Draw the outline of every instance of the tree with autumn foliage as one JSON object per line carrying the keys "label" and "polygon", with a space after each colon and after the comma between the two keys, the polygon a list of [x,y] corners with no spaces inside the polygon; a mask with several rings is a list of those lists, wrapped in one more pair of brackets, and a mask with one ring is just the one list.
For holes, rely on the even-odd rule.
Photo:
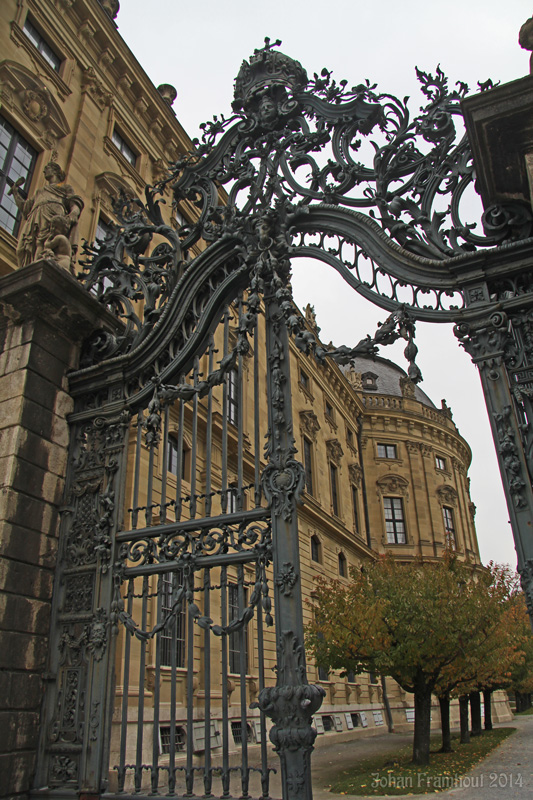
{"label": "tree with autumn foliage", "polygon": [[[449,710],[450,696],[458,696],[465,705],[461,710],[461,742],[469,741],[468,720],[468,696],[474,697],[483,691],[486,705],[486,717],[490,718],[490,703],[492,690],[509,687],[513,669],[523,662],[523,633],[520,622],[522,597],[517,582],[516,575],[509,567],[495,564],[491,562],[476,579],[472,599],[477,604],[470,610],[476,615],[477,635],[475,646],[464,650],[455,660],[444,669],[435,689],[440,704],[442,728],[442,752],[451,752],[451,739],[449,721]],[[481,733],[481,720],[479,716],[477,733]],[[472,721],[474,730],[474,708],[472,708]]]}
{"label": "tree with autumn foliage", "polygon": [[482,646],[493,626],[501,631],[500,620],[505,597],[505,585],[489,570],[474,570],[450,553],[439,562],[418,562],[402,564],[389,557],[383,557],[353,572],[349,585],[318,577],[313,599],[308,601],[313,611],[313,620],[307,627],[307,646],[319,667],[357,672],[372,671],[391,676],[404,690],[414,694],[415,720],[413,747],[413,763],[421,765],[429,764],[431,707],[431,697],[440,681],[453,664]]}

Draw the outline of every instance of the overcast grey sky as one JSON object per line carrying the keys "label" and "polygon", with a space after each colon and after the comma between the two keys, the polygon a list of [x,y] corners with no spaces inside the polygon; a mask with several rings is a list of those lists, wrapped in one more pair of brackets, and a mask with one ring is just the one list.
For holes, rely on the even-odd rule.
{"label": "overcast grey sky", "polygon": [[[414,66],[433,73],[438,63],[452,82],[464,80],[475,92],[477,81],[511,81],[528,74],[529,55],[517,43],[518,31],[533,9],[527,0],[461,0],[412,0],[371,2],[360,0],[271,0],[267,3],[239,0],[178,3],[173,0],[152,0],[148,8],[145,0],[122,0],[117,22],[121,34],[154,84],[171,83],[179,91],[173,110],[191,137],[198,136],[198,125],[215,114],[230,113],[234,79],[244,58],[263,45],[264,36],[282,39],[282,51],[300,61],[310,75],[327,66],[338,80],[346,78],[351,86],[368,79],[377,83],[379,90],[412,98],[411,108],[416,111],[423,101],[415,76]],[[446,398],[460,431],[472,447],[471,494],[477,509],[476,523],[482,558],[517,565],[512,536],[478,375],[467,356],[458,345],[449,325],[418,325],[419,364],[425,377],[422,387],[439,407],[441,398]],[[308,302],[315,306],[323,340],[348,345],[375,331],[377,321],[385,318],[387,313],[363,300],[343,283],[334,271],[322,265],[294,263],[294,294],[301,308]],[[402,348],[383,348],[381,355],[395,360],[403,366]]]}

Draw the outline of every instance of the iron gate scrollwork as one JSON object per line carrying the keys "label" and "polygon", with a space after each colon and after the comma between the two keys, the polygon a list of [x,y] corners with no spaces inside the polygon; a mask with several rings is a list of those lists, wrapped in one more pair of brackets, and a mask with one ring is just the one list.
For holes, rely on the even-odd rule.
{"label": "iron gate scrollwork", "polygon": [[[486,208],[479,228],[462,216],[461,203],[475,176],[468,141],[460,127],[464,83],[450,91],[444,73],[418,73],[426,105],[411,119],[407,104],[365,83],[350,88],[325,70],[309,79],[303,67],[267,41],[238,72],[232,115],[207,122],[193,152],[177,161],[158,185],[146,188],[146,202],[121,197],[115,210],[119,224],[100,244],[87,248],[82,283],[125,322],[121,335],[98,333],[86,343],[80,370],[69,378],[73,398],[71,461],[61,537],[62,555],[54,608],[54,659],[37,785],[64,792],[179,796],[230,796],[238,780],[240,795],[269,797],[273,764],[267,748],[267,718],[271,718],[270,738],[280,757],[283,797],[311,800],[310,757],[316,732],[310,723],[322,700],[322,689],[307,684],[304,654],[297,509],[304,479],[293,436],[288,337],[305,353],[343,363],[404,337],[411,381],[422,379],[415,362],[414,321],[454,322],[459,340],[479,363],[514,522],[519,529],[531,515],[531,282],[526,280],[533,215],[517,202]],[[391,313],[384,325],[355,345],[326,350],[305,327],[293,304],[290,285],[291,259],[316,256],[337,270],[356,291]],[[159,204],[168,196],[195,205],[198,219],[175,230],[164,223]],[[519,562],[530,601],[533,551],[519,551]],[[259,761],[249,755],[248,738],[260,744]],[[275,620],[274,649],[263,630]],[[241,748],[236,760],[230,738]]]}

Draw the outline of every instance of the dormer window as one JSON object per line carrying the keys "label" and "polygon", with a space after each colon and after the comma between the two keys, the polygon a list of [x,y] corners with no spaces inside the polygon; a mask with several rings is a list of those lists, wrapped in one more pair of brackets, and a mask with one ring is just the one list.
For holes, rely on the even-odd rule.
{"label": "dormer window", "polygon": [[370,372],[367,372],[362,374],[361,378],[362,382],[362,386],[365,391],[377,391],[377,380],[378,376],[374,373]]}

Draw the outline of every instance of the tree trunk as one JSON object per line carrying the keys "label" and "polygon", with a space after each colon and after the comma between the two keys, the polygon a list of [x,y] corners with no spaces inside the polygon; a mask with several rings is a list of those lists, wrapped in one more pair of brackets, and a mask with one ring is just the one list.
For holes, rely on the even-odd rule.
{"label": "tree trunk", "polygon": [[381,679],[382,693],[384,705],[386,713],[388,729],[389,733],[394,733],[394,727],[391,709],[387,690],[386,679],[384,675],[381,675]]}
{"label": "tree trunk", "polygon": [[452,752],[451,742],[450,719],[450,700],[449,693],[439,696],[439,701],[441,721],[442,737],[442,743],[441,752],[446,753]]}
{"label": "tree trunk", "polygon": [[491,690],[484,690],[483,694],[484,700],[484,727],[485,731],[493,729],[492,718],[492,710],[491,706],[492,692]]}
{"label": "tree trunk", "polygon": [[460,722],[460,743],[462,744],[470,742],[469,722],[469,700],[468,695],[461,695],[459,698]]}
{"label": "tree trunk", "polygon": [[477,736],[482,733],[481,704],[480,692],[476,691],[469,694],[471,717],[471,732],[472,736]]}
{"label": "tree trunk", "polygon": [[415,686],[414,698],[415,714],[415,718],[413,748],[413,763],[419,765],[429,765],[430,741],[431,711],[431,691],[425,683],[419,687]]}

